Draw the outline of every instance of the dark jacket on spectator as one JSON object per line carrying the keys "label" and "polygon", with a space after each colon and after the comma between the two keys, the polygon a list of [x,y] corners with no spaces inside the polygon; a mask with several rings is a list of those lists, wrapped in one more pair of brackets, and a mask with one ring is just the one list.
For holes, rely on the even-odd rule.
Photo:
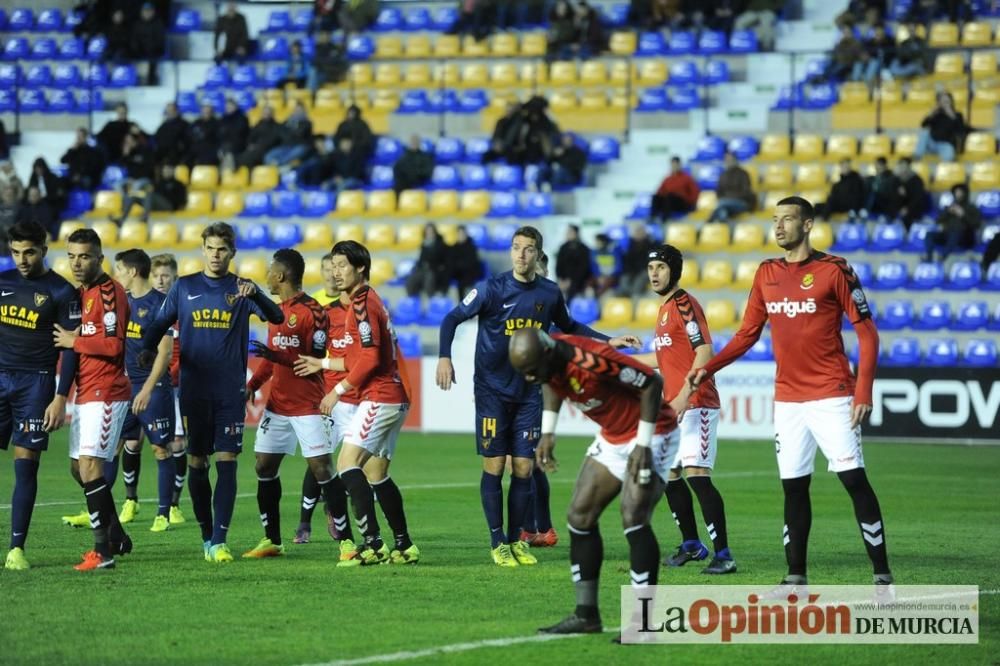
{"label": "dark jacket on spectator", "polygon": [[191,124],[191,143],[188,162],[192,165],[217,165],[219,160],[220,134],[220,126],[218,118],[214,117],[207,119],[199,117]]}
{"label": "dark jacket on spectator", "polygon": [[731,198],[744,200],[749,206],[751,210],[755,210],[757,200],[752,185],[750,177],[746,170],[739,166],[734,166],[723,171],[720,176],[717,186],[717,195],[719,199]]}
{"label": "dark jacket on spectator", "polygon": [[272,118],[270,119],[262,119],[251,128],[248,139],[247,148],[242,154],[238,155],[236,161],[237,165],[251,168],[260,164],[263,160],[265,154],[281,142],[282,126]]}
{"label": "dark jacket on spectator", "polygon": [[641,240],[630,237],[628,246],[624,253],[622,261],[622,273],[629,275],[635,275],[646,272],[647,268],[649,252],[656,246],[656,242],[648,235]]}
{"label": "dark jacket on spectator", "polygon": [[954,116],[950,116],[940,109],[936,109],[922,120],[921,126],[928,129],[932,140],[939,142],[947,142],[958,148],[969,130],[961,113],[955,112]]}
{"label": "dark jacket on spectator", "polygon": [[238,13],[232,17],[222,15],[217,18],[215,29],[215,46],[218,51],[220,35],[225,37],[225,52],[226,57],[234,55],[241,46],[246,51],[249,47],[249,33],[245,17]]}
{"label": "dark jacket on spectator", "polygon": [[133,123],[131,120],[111,120],[105,124],[97,136],[98,143],[102,147],[110,162],[117,162],[121,156],[122,146],[125,135],[128,134]]}
{"label": "dark jacket on spectator", "polygon": [[872,214],[879,215],[884,215],[892,219],[897,216],[902,205],[902,198],[898,192],[901,185],[899,178],[889,169],[880,174],[876,174],[869,179],[868,187],[869,191],[867,207]]}
{"label": "dark jacket on spectator", "polygon": [[44,200],[49,204],[53,211],[58,212],[62,210],[65,206],[67,198],[66,186],[63,178],[50,171],[48,171],[43,178],[39,178],[38,174],[32,172],[28,182],[27,188],[38,187],[42,194]]}
{"label": "dark jacket on spectator", "polygon": [[163,23],[155,16],[148,21],[140,19],[133,24],[130,30],[131,40],[130,52],[133,57],[145,59],[158,58],[164,55],[166,40],[166,33]]}
{"label": "dark jacket on spectator", "polygon": [[961,206],[963,214],[958,216],[953,212],[951,206],[944,208],[938,217],[937,222],[941,230],[945,232],[962,232],[963,246],[970,249],[975,243],[976,232],[981,225],[982,217],[980,212],[973,202],[965,201]]}
{"label": "dark jacket on spectator", "polygon": [[130,179],[140,179],[153,180],[155,161],[151,150],[145,146],[137,146],[130,151],[128,155],[123,156],[122,161]]}
{"label": "dark jacket on spectator", "polygon": [[187,196],[187,190],[186,186],[175,178],[165,179],[160,178],[154,183],[154,192],[168,202],[174,211],[181,210],[186,206]]}
{"label": "dark jacket on spectator", "polygon": [[352,150],[346,153],[338,149],[333,151],[325,158],[325,163],[329,171],[330,177],[338,177],[345,180],[352,180],[365,181],[365,160],[361,155],[357,148],[352,147]]}
{"label": "dark jacket on spectator", "polygon": [[927,211],[928,203],[927,191],[924,183],[918,174],[912,173],[910,177],[901,183],[905,193],[903,197],[902,205],[906,210],[904,216],[904,221],[908,227],[914,221],[918,220]]}
{"label": "dark jacket on spectator", "polygon": [[68,168],[68,178],[70,186],[93,191],[100,184],[104,163],[103,155],[97,148],[88,145],[70,147],[61,159],[61,163],[66,164]]}
{"label": "dark jacket on spectator", "polygon": [[552,161],[574,176],[577,183],[582,181],[584,172],[587,166],[587,153],[575,144],[567,148],[562,146],[557,146],[554,150]]}
{"label": "dark jacket on spectator", "polygon": [[394,188],[397,193],[406,189],[420,188],[430,181],[435,166],[434,157],[423,150],[407,148],[393,166],[394,182]]}
{"label": "dark jacket on spectator", "polygon": [[31,204],[26,201],[22,202],[18,210],[16,221],[21,223],[30,222],[36,222],[42,225],[49,233],[54,238],[58,236],[58,219],[57,215],[48,202],[43,199],[35,204]]}
{"label": "dark jacket on spectator", "polygon": [[845,175],[841,175],[840,180],[832,186],[830,195],[826,203],[827,213],[842,213],[862,210],[866,204],[866,189],[864,180],[858,172],[853,170]]}
{"label": "dark jacket on spectator", "polygon": [[239,154],[246,149],[248,137],[250,130],[248,120],[242,110],[238,109],[233,112],[224,114],[219,121],[220,148],[223,153]]}
{"label": "dark jacket on spectator", "polygon": [[191,126],[182,116],[164,120],[154,135],[155,155],[157,163],[175,165],[184,162],[189,150]]}
{"label": "dark jacket on spectator", "polygon": [[280,145],[288,146],[307,145],[311,145],[312,141],[312,124],[307,115],[297,119],[292,115],[285,122],[282,127],[281,138]]}
{"label": "dark jacket on spectator", "polygon": [[336,146],[342,138],[347,138],[351,139],[353,147],[366,160],[374,153],[374,136],[369,126],[362,118],[358,117],[353,119],[349,118],[341,122],[338,126],[333,137],[333,142]]}
{"label": "dark jacket on spectator", "polygon": [[592,275],[592,266],[591,251],[589,247],[578,239],[565,241],[557,252],[555,271],[556,279],[568,281],[567,297],[572,298],[581,292]]}
{"label": "dark jacket on spectator", "polygon": [[[460,292],[476,283],[482,276],[482,266],[479,258],[477,246],[471,238],[466,238],[465,242],[457,242],[449,248],[449,262],[452,272],[451,277],[459,283]],[[464,292],[459,295],[464,296]]]}

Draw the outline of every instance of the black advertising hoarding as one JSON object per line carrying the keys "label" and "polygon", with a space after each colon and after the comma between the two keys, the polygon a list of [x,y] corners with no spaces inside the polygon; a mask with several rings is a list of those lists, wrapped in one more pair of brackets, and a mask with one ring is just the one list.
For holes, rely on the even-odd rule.
{"label": "black advertising hoarding", "polygon": [[1000,444],[997,416],[1000,408],[1000,368],[900,368],[883,366],[878,369],[873,394],[873,410],[868,422],[863,427],[863,436],[890,439],[945,441],[984,444]]}

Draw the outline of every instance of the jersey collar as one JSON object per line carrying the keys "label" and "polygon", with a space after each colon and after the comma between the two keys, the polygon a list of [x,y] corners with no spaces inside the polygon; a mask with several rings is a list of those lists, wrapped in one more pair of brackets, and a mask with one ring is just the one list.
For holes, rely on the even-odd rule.
{"label": "jersey collar", "polygon": [[788,266],[792,265],[799,266],[803,266],[808,264],[815,260],[817,260],[825,254],[818,250],[814,249],[811,253],[807,258],[800,262],[796,262],[790,263],[785,258],[781,258],[782,263]]}

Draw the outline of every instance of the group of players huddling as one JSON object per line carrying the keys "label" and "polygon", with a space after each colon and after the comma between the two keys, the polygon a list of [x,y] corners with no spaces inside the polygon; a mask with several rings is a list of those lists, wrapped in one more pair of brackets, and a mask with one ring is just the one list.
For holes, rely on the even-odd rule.
{"label": "group of players huddling", "polygon": [[[37,489],[37,468],[50,433],[62,426],[71,384],[77,385],[70,431],[71,472],[84,491],[87,510],[64,521],[91,526],[95,545],[75,568],[82,571],[112,568],[133,546],[123,527],[138,514],[139,453],[143,435],[153,445],[158,466],[158,509],[150,531],[159,532],[185,520],[177,502],[186,477],[206,561],[232,562],[227,536],[236,500],[236,464],[242,445],[246,409],[265,382],[272,382],[255,438],[258,507],[265,536],[244,558],[282,556],[280,461],[300,447],[307,463],[295,544],[310,541],[312,512],[322,495],[330,535],[339,542],[338,567],[416,563],[421,553],[410,538],[401,493],[388,471],[409,405],[409,390],[387,308],[368,281],[372,257],[357,241],[339,241],[322,261],[324,287],[312,297],[301,291],[306,262],[293,248],[275,251],[267,275],[268,294],[228,270],[236,252],[234,229],[220,221],[202,233],[204,272],[177,278],[174,259],[131,248],[114,256],[114,279],[103,272],[101,240],[91,229],[76,230],[67,240],[67,253],[78,290],[45,266],[47,239],[41,226],[17,224],[8,232],[15,269],[0,274],[0,447],[14,442],[14,485],[7,570],[29,569],[24,549]],[[860,427],[870,408],[879,339],[860,282],[845,260],[811,249],[812,207],[804,198],[780,200],[774,211],[775,237],[785,257],[763,261],[755,276],[741,329],[715,358],[702,306],[679,286],[684,258],[672,245],[661,245],[648,254],[649,284],[662,299],[651,354],[627,355],[617,350],[641,344],[635,336],[611,338],[571,319],[558,286],[546,278],[541,232],[525,225],[515,232],[510,249],[512,270],[495,275],[471,291],[441,324],[437,385],[447,391],[455,381],[450,349],[459,323],[478,316],[474,382],[476,443],[483,462],[480,489],[493,562],[503,568],[537,564],[531,547],[554,546],[558,538],[549,518],[547,473],[556,469],[555,434],[561,403],[568,400],[600,427],[580,469],[567,516],[576,607],[568,617],[540,631],[551,633],[601,632],[597,595],[603,548],[598,522],[603,510],[621,493],[622,526],[630,549],[630,579],[634,588],[657,584],[661,552],[651,525],[654,508],[664,494],[681,534],[681,544],[662,561],[672,567],[708,558],[709,548],[698,537],[691,490],[697,495],[713,554],[704,574],[735,574],[722,495],[713,483],[720,401],[712,376],[747,352],[770,322],[776,358],[775,449],[785,497],[783,538],[788,571],[778,588],[792,591],[806,585],[806,548],[811,521],[809,486],[818,446],[850,495],[878,586],[891,586],[881,510],[863,467]],[[856,378],[846,357],[840,331],[845,313],[858,333],[860,357]],[[120,451],[127,499],[118,515],[111,492]],[[251,313],[269,323],[266,343],[248,341]],[[377,500],[393,537],[383,542],[375,509]],[[508,463],[511,473],[504,530],[502,477]],[[247,383],[247,349],[263,359]],[[348,513],[348,497],[360,535],[355,541]],[[208,474],[213,454],[217,471],[214,492]]]}

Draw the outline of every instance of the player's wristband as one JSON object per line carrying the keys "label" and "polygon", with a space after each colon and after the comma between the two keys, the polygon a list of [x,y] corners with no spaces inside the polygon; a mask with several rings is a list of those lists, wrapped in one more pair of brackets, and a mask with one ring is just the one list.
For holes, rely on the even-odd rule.
{"label": "player's wristband", "polygon": [[649,447],[655,430],[655,424],[644,420],[640,420],[637,427],[636,444],[639,446]]}
{"label": "player's wristband", "polygon": [[339,384],[335,385],[334,390],[338,396],[343,396],[347,391],[343,387],[342,383],[337,383]]}
{"label": "player's wristband", "polygon": [[328,357],[326,357],[322,359],[321,364],[322,369],[327,370],[327,371],[331,370],[331,359]]}
{"label": "player's wristband", "polygon": [[541,435],[549,435],[554,434],[555,428],[558,418],[558,411],[544,410],[542,414]]}

